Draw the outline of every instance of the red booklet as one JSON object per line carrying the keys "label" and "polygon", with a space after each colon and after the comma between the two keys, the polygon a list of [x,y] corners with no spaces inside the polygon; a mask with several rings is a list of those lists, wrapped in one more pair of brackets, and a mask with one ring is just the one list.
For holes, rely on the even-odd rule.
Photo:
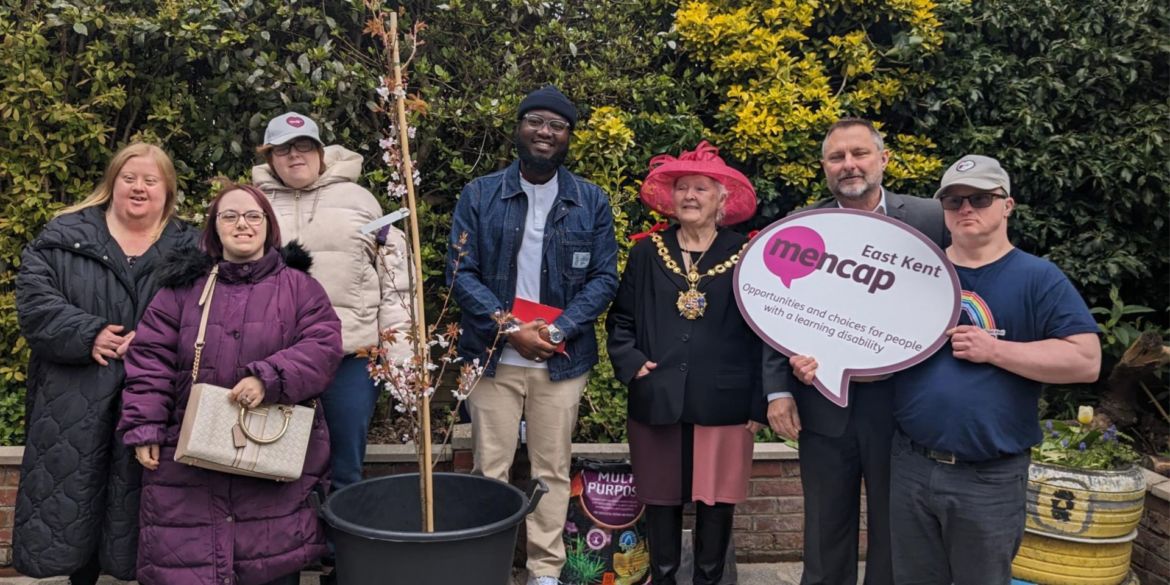
{"label": "red booklet", "polygon": [[[512,315],[516,318],[526,323],[539,319],[544,320],[547,324],[552,324],[556,318],[560,316],[563,310],[559,308],[542,304],[519,297],[516,297],[513,304],[512,311]],[[563,341],[555,348],[558,353],[565,353],[565,344]]]}

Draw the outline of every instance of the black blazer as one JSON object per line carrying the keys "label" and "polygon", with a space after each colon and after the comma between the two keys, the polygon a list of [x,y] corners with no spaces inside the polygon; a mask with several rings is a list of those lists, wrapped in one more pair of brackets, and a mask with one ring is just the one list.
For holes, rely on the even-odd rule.
{"label": "black blazer", "polygon": [[[764,394],[782,391],[791,392],[796,402],[802,428],[818,434],[834,437],[841,436],[849,419],[850,413],[858,403],[860,393],[866,393],[863,416],[891,417],[892,399],[892,385],[882,382],[863,384],[859,389],[857,383],[850,384],[850,405],[843,408],[831,402],[811,386],[805,385],[796,380],[792,373],[786,357],[765,344],[763,348]],[[896,194],[886,191],[887,217],[901,221],[916,229],[941,248],[945,249],[950,243],[950,236],[945,224],[941,207],[937,200]],[[815,203],[807,209],[831,208],[837,205],[835,198]],[[913,303],[913,298],[904,300]]]}
{"label": "black blazer", "polygon": [[[704,316],[692,321],[681,316],[676,306],[678,294],[688,288],[684,279],[666,267],[650,237],[632,247],[616,298],[607,316],[608,351],[617,379],[629,387],[628,416],[644,424],[671,424],[681,422],[712,426],[745,423],[750,419],[766,422],[766,407],[760,377],[761,342],[740,315],[733,293],[733,269],[701,279],[698,290],[706,294],[707,305]],[[728,229],[721,229],[697,268],[702,273],[740,252],[747,238]],[[683,262],[675,226],[661,233],[664,244],[681,269]],[[657,368],[637,381],[634,376],[647,360],[657,362]]]}

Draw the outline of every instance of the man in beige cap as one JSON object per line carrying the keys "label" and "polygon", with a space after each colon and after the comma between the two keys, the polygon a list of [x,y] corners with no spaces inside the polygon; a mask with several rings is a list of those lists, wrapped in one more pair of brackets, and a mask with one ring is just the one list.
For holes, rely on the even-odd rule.
{"label": "man in beige cap", "polygon": [[958,273],[963,291],[960,324],[947,332],[951,341],[925,362],[895,377],[894,415],[898,427],[892,448],[891,507],[894,577],[899,585],[1009,585],[1012,561],[1022,538],[1025,521],[1025,496],[1031,447],[1042,440],[1037,408],[1042,384],[1093,383],[1101,369],[1098,329],[1086,305],[1064,274],[1052,263],[1017,249],[1008,240],[1008,220],[1014,209],[1009,176],[994,158],[967,154],[949,167],[935,196],[940,201],[953,244],[945,250]]}

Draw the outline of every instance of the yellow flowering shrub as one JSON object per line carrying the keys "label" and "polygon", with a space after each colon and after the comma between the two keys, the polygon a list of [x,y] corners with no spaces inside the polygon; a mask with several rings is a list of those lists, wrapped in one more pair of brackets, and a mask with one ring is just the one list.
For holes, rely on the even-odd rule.
{"label": "yellow flowering shrub", "polygon": [[584,177],[598,185],[609,197],[614,216],[615,231],[619,244],[619,269],[624,268],[626,253],[630,245],[628,235],[632,232],[630,214],[637,209],[633,203],[637,200],[640,183],[634,179],[640,169],[631,169],[628,162],[636,143],[634,130],[629,126],[631,115],[614,106],[602,106],[593,110],[581,126],[574,130],[572,151],[575,159],[574,166]]}
{"label": "yellow flowering shrub", "polygon": [[595,165],[605,166],[619,165],[627,152],[635,145],[635,132],[628,126],[629,115],[614,106],[602,106],[594,109],[581,126],[574,131],[573,157],[580,163],[582,167],[587,169]]}
{"label": "yellow flowering shrub", "polygon": [[892,153],[884,175],[891,181],[914,181],[933,180],[941,176],[944,169],[944,162],[938,157],[924,153],[935,152],[937,148],[935,143],[927,137],[898,134],[888,139],[900,146]]}
{"label": "yellow flowering shrub", "polygon": [[[819,150],[825,129],[842,116],[860,116],[879,121],[914,90],[928,86],[930,78],[914,65],[939,50],[943,38],[934,0],[683,0],[676,14],[675,23],[681,51],[711,71],[705,81],[716,98],[714,137],[725,153],[754,165],[762,175],[755,180],[775,181],[816,198],[823,191],[814,187],[820,179]],[[929,140],[897,134],[886,138],[892,154],[889,177],[893,182],[931,177],[942,167]]]}

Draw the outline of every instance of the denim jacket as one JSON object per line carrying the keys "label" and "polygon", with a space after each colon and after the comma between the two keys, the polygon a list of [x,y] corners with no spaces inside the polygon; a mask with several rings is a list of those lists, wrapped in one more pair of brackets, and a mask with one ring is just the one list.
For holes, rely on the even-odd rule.
{"label": "denim jacket", "polygon": [[[607,197],[600,188],[560,167],[557,174],[558,192],[550,211],[544,234],[540,303],[564,309],[554,323],[565,335],[567,356],[558,352],[547,361],[551,381],[570,379],[588,372],[599,359],[594,324],[614,297],[619,283],[616,268],[617,252],[612,213]],[[529,200],[520,185],[519,160],[506,168],[471,181],[461,193],[454,212],[446,269],[447,281],[462,312],[459,354],[468,360],[479,358],[482,362],[499,329],[492,316],[498,311],[511,311],[517,280],[517,259],[524,232]],[[498,347],[484,373],[493,377],[500,353]]]}

